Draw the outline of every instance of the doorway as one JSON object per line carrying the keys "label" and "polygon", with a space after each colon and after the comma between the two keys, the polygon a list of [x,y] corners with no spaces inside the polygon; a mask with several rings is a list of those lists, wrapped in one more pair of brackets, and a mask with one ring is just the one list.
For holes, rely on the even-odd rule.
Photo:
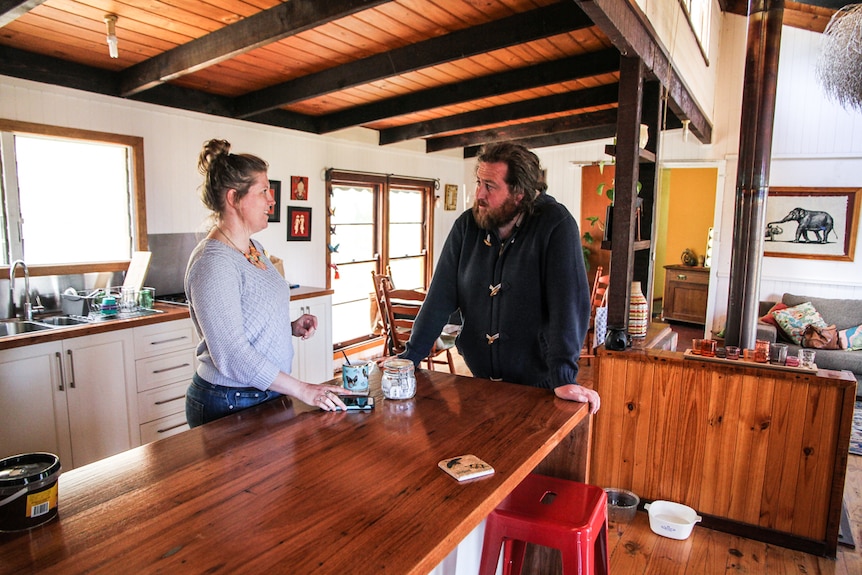
{"label": "doorway", "polygon": [[[704,267],[710,233],[716,219],[717,193],[720,177],[719,168],[715,166],[681,166],[675,167],[663,166],[660,173],[654,253],[653,296],[652,308],[654,317],[661,317],[667,276],[665,266],[682,266],[694,262],[693,271],[711,276],[711,268]],[[713,307],[710,303],[710,294],[707,290],[702,321],[704,325],[709,325],[709,315]]]}

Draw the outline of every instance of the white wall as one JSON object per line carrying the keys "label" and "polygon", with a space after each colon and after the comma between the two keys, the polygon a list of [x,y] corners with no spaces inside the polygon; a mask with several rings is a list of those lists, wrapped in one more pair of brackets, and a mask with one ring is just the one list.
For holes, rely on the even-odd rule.
{"label": "white wall", "polygon": [[[196,168],[197,157],[204,141],[215,137],[230,140],[233,151],[255,154],[270,162],[269,178],[282,181],[282,219],[256,236],[272,254],[285,260],[286,274],[292,282],[315,286],[325,286],[325,203],[324,170],[330,168],[395,174],[440,179],[440,196],[447,182],[463,187],[463,162],[460,152],[424,154],[424,145],[416,142],[384,147],[377,146],[375,133],[359,129],[328,136],[318,136],[289,130],[183,111],[0,76],[0,118],[143,137],[144,145],[148,229],[150,233],[196,232],[202,230],[208,214],[199,199],[198,188],[202,179]],[[286,242],[286,206],[291,204],[313,208],[312,242]],[[447,233],[459,211],[443,211],[442,203],[435,213],[435,253],[439,253]],[[307,176],[309,180],[309,201],[289,201],[290,176]]]}

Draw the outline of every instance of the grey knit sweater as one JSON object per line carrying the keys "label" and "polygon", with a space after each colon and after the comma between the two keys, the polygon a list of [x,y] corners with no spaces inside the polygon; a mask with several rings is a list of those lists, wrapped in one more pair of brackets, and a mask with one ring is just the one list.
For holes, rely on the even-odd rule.
{"label": "grey knit sweater", "polygon": [[[288,284],[266,257],[267,270],[262,270],[249,263],[241,253],[217,240],[205,239],[195,249],[190,257],[185,278],[185,291],[190,303],[191,317],[201,341],[196,351],[199,362],[197,372],[200,377],[213,384],[230,387],[252,387],[267,390],[279,372],[290,373],[294,354],[290,316],[290,292]],[[263,254],[263,247],[254,241],[257,249]]]}

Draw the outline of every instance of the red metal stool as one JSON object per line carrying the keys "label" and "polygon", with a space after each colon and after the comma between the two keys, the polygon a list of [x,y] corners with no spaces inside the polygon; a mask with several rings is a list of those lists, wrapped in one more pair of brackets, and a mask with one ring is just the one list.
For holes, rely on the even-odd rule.
{"label": "red metal stool", "polygon": [[494,575],[502,542],[504,551],[503,574],[520,574],[528,542],[561,550],[563,575],[607,575],[609,571],[607,532],[607,496],[604,490],[595,486],[531,473],[489,516],[486,523],[479,575]]}

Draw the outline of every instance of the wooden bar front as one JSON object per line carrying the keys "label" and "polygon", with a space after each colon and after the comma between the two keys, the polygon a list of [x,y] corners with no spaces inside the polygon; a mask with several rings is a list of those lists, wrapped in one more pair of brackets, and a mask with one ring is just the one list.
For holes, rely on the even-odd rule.
{"label": "wooden bar front", "polygon": [[[387,401],[379,394],[379,373],[372,381],[372,393],[379,404],[373,412],[333,413],[300,410],[283,398],[62,474],[59,481],[59,518],[23,533],[0,533],[0,573],[265,573],[381,573],[426,575],[561,442],[563,451],[578,452],[566,440],[577,428],[590,426],[587,405],[558,399],[548,390],[435,372],[417,370],[418,394],[411,400]],[[441,459],[472,453],[495,466],[495,475],[459,484],[436,466]],[[588,444],[584,444],[569,466],[578,475],[585,474]]]}
{"label": "wooden bar front", "polygon": [[856,383],[850,372],[807,372],[772,369],[747,362],[714,362],[684,358],[684,353],[655,350],[619,352],[599,351],[596,387],[602,398],[602,409],[594,420],[591,483],[630,489],[646,501],[668,500],[689,505],[705,518],[702,525],[810,553],[835,557],[836,553]]}

